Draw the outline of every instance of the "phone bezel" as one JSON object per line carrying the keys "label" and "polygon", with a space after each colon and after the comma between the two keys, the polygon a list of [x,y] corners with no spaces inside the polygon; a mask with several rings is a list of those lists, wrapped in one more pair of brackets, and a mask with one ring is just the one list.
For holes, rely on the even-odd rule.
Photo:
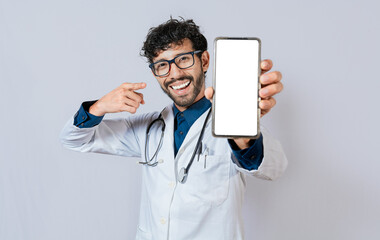
{"label": "phone bezel", "polygon": [[[255,139],[259,138],[261,134],[260,129],[260,119],[261,111],[259,105],[259,103],[261,99],[259,95],[259,92],[261,88],[261,84],[260,83],[259,78],[261,74],[261,69],[260,65],[261,61],[261,41],[259,38],[255,37],[216,37],[214,40],[214,46],[213,53],[214,51],[213,72],[213,83],[214,93],[212,105],[212,134],[214,137],[229,138],[246,138]],[[220,40],[254,40],[258,41],[258,47],[259,45],[258,54],[258,73],[257,80],[258,88],[257,97],[258,95],[257,104],[257,135],[251,136],[253,135],[219,135],[215,133],[215,109],[216,101],[215,97],[217,93],[216,84],[216,71],[217,49],[217,41]]]}

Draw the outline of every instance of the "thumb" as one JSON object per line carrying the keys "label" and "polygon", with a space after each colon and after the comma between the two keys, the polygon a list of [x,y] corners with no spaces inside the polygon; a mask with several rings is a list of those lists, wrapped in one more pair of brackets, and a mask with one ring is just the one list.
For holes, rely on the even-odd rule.
{"label": "thumb", "polygon": [[212,87],[207,87],[209,88],[206,88],[204,93],[206,98],[207,99],[211,101],[212,101],[213,95],[214,95],[214,91]]}

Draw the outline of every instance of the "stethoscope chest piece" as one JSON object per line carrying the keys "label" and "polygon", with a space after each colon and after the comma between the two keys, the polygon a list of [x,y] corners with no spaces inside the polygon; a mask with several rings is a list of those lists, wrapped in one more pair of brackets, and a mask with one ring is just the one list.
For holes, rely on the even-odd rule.
{"label": "stethoscope chest piece", "polygon": [[183,166],[179,172],[178,176],[178,180],[180,183],[184,183],[186,182],[188,173],[187,172],[185,168]]}

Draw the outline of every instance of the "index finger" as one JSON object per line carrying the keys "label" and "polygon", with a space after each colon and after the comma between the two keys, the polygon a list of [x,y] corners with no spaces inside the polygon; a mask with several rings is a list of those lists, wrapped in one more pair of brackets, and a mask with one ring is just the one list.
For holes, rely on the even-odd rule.
{"label": "index finger", "polygon": [[142,89],[146,87],[146,83],[142,82],[138,83],[124,83],[123,85],[126,89],[131,90],[135,90]]}
{"label": "index finger", "polygon": [[266,60],[262,60],[260,64],[261,69],[262,73],[268,72],[273,66],[273,62],[269,59],[264,59]]}

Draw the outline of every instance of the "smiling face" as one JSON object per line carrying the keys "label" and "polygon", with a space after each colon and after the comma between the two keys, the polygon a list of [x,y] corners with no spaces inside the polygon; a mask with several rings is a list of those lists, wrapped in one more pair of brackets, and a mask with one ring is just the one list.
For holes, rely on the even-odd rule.
{"label": "smiling face", "polygon": [[[205,84],[205,72],[207,71],[209,64],[209,53],[205,50],[200,59],[195,53],[194,58],[194,64],[191,68],[182,69],[178,68],[173,62],[171,65],[171,70],[167,75],[156,78],[164,92],[173,100],[177,108],[182,112],[195,102],[199,100],[204,96]],[[160,60],[170,60],[181,54],[193,51],[198,49],[193,49],[192,42],[188,39],[184,39],[181,45],[172,44],[167,50],[159,52],[159,54],[152,61],[156,62]]]}

